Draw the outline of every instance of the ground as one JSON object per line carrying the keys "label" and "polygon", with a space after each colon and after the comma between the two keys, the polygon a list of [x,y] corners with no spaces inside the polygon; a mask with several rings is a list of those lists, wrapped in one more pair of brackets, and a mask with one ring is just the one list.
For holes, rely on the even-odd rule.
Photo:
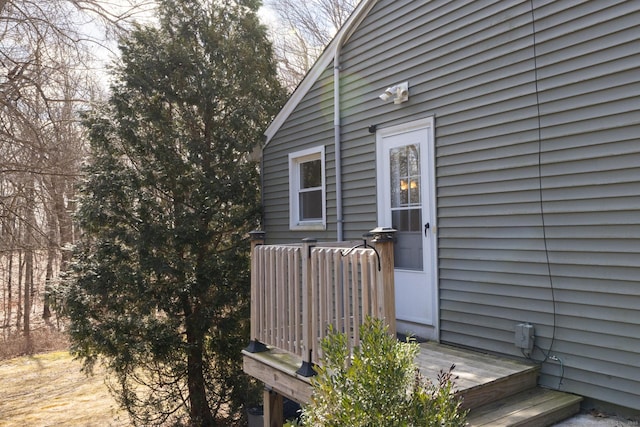
{"label": "ground", "polygon": [[0,384],[2,384],[2,399],[0,399],[0,425],[4,427],[17,427],[30,426],[34,427],[55,426],[81,427],[98,426],[122,427],[131,425],[126,414],[118,409],[117,404],[109,393],[104,381],[104,374],[98,368],[94,376],[88,377],[82,372],[80,362],[72,360],[68,352],[61,351],[0,361]]}
{"label": "ground", "polygon": [[553,426],[555,427],[634,427],[640,425],[637,421],[631,421],[616,417],[597,413],[582,413]]}

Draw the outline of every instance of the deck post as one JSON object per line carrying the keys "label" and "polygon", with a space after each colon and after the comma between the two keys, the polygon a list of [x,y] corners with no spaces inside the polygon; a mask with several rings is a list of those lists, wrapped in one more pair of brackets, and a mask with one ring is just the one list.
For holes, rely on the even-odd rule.
{"label": "deck post", "polygon": [[303,329],[303,343],[302,347],[303,353],[303,361],[301,367],[295,372],[302,376],[309,377],[314,376],[315,372],[312,366],[313,344],[315,341],[313,334],[313,315],[312,310],[313,298],[311,281],[312,283],[311,252],[312,248],[316,246],[317,240],[312,238],[306,238],[302,240],[303,245],[302,252],[302,307]]}
{"label": "deck post", "polygon": [[283,396],[271,389],[265,388],[263,394],[263,427],[280,427],[284,425],[283,402]]}
{"label": "deck post", "polygon": [[380,255],[381,271],[378,276],[377,291],[382,293],[377,311],[378,316],[385,321],[389,329],[389,333],[395,336],[396,331],[395,297],[394,274],[394,238],[396,230],[392,228],[384,227],[378,227],[370,231],[373,237],[371,241]]}
{"label": "deck post", "polygon": [[251,353],[256,353],[263,352],[268,350],[267,346],[260,342],[257,337],[258,333],[259,312],[258,299],[259,285],[257,275],[257,259],[255,255],[255,248],[260,245],[264,245],[266,234],[264,231],[257,230],[249,232],[251,247],[250,257],[251,263],[251,280],[250,303],[250,342],[245,350]]}

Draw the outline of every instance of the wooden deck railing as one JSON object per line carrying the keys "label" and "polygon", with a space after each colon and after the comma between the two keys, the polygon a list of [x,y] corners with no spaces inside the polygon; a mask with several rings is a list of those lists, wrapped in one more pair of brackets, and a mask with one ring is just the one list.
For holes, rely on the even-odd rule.
{"label": "wooden deck railing", "polygon": [[248,350],[254,352],[265,350],[266,346],[275,347],[299,357],[303,362],[299,372],[303,375],[314,375],[310,365],[319,363],[322,356],[320,342],[327,334],[330,324],[337,331],[346,333],[351,347],[359,344],[359,327],[367,316],[383,318],[389,326],[390,333],[395,334],[395,307],[393,273],[393,230],[385,229],[372,230],[371,244],[364,242],[319,243],[312,239],[304,239],[300,245],[264,245],[264,233],[252,232],[251,297],[251,343]]}

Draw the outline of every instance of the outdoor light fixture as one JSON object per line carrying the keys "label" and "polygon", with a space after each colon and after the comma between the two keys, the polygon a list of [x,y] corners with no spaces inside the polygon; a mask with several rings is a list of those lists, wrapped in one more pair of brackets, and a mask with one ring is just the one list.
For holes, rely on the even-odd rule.
{"label": "outdoor light fixture", "polygon": [[378,97],[385,102],[393,99],[394,104],[399,104],[408,101],[409,97],[408,86],[408,82],[404,82],[395,85],[386,89],[384,93]]}

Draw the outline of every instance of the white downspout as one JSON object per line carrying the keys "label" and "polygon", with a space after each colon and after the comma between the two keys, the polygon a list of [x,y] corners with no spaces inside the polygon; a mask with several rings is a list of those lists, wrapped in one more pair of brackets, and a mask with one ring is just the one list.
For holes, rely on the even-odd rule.
{"label": "white downspout", "polygon": [[343,241],[344,233],[343,229],[342,198],[342,183],[341,160],[341,139],[340,96],[340,57],[342,44],[345,40],[340,39],[337,44],[334,56],[334,139],[335,161],[335,175],[336,213],[337,242]]}
{"label": "white downspout", "polygon": [[353,29],[359,25],[366,15],[373,7],[376,1],[363,2],[363,8],[356,12],[357,14],[350,27],[345,29],[336,42],[334,54],[334,139],[335,161],[336,197],[336,213],[337,241],[341,242],[344,238],[343,223],[342,183],[341,158],[341,138],[340,95],[340,57],[343,45],[352,34]]}

